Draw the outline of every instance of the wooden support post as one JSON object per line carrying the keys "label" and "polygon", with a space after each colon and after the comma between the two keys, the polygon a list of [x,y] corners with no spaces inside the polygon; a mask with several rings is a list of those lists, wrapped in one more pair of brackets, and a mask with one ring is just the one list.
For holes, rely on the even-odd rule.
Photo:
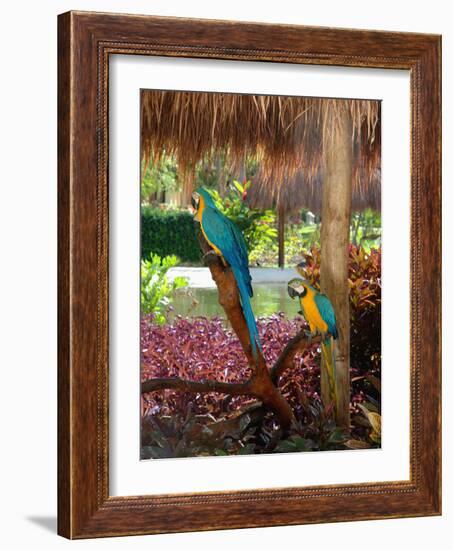
{"label": "wooden support post", "polygon": [[[352,125],[351,116],[346,102],[339,102],[332,111],[332,123],[324,125],[324,149],[325,169],[324,173],[321,230],[321,290],[330,298],[335,311],[339,335],[334,347],[335,351],[336,385],[337,396],[335,410],[337,424],[346,429],[350,429],[350,415],[349,411],[350,395],[350,320],[348,275],[351,205],[352,175]],[[321,393],[324,401],[328,403],[329,387],[326,369],[321,369]]]}
{"label": "wooden support post", "polygon": [[278,210],[278,243],[278,267],[283,269],[285,265],[285,252],[284,248],[285,232],[285,214],[284,210],[281,206]]}

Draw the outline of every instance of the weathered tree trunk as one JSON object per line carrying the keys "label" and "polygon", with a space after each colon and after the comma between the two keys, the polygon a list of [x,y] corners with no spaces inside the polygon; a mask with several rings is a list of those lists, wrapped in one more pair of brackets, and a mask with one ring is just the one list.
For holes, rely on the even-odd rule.
{"label": "weathered tree trunk", "polygon": [[278,267],[283,269],[285,265],[284,247],[285,231],[285,215],[284,210],[281,206],[278,211]]}
{"label": "weathered tree trunk", "polygon": [[182,182],[182,186],[180,194],[179,202],[178,206],[185,207],[190,206],[191,202],[192,194],[194,190],[195,172],[195,168],[189,166],[179,172],[178,171],[178,176]]}
{"label": "weathered tree trunk", "polygon": [[[349,430],[350,424],[349,404],[350,400],[350,321],[348,275],[351,205],[352,175],[352,127],[351,116],[346,104],[339,102],[333,111],[331,124],[325,124],[324,137],[324,147],[325,169],[324,173],[321,230],[321,290],[331,299],[335,312],[339,334],[339,338],[335,341],[336,393],[335,411],[337,424]],[[323,363],[321,371],[321,393],[325,403],[329,401],[329,384],[327,371]]]}
{"label": "weathered tree trunk", "polygon": [[280,207],[277,214],[277,226],[278,248],[278,265],[282,270],[285,266],[285,211]]}
{"label": "weathered tree trunk", "polygon": [[238,180],[242,185],[246,178],[246,169],[245,154],[240,161],[238,168]]}
{"label": "weathered tree trunk", "polygon": [[194,190],[193,185],[193,181],[190,181],[185,184],[183,189],[181,193],[180,205],[178,205],[182,207],[186,207],[191,204],[191,200],[192,194]]}
{"label": "weathered tree trunk", "polygon": [[218,186],[219,192],[221,197],[224,197],[227,191],[226,178],[224,167],[220,153],[216,156],[215,163],[215,169],[218,181]]}
{"label": "weathered tree trunk", "polygon": [[284,430],[288,430],[296,421],[291,408],[271,379],[271,375],[262,352],[258,349],[258,361],[253,354],[248,330],[240,302],[239,294],[234,276],[231,268],[225,268],[218,256],[213,253],[205,239],[200,237],[200,244],[205,256],[205,260],[211,272],[212,277],[218,289],[220,303],[234,331],[238,337],[253,372],[251,379],[245,384],[249,394],[253,395],[262,401],[265,406],[276,413]]}

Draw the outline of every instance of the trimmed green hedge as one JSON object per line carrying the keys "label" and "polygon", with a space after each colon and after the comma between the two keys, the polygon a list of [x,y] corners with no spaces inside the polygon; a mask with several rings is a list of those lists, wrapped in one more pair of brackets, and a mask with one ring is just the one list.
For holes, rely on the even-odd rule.
{"label": "trimmed green hedge", "polygon": [[201,262],[201,253],[197,238],[196,230],[192,215],[186,211],[169,210],[167,211],[149,207],[142,207],[141,212],[141,250],[142,258],[148,258],[151,252],[163,257],[170,255],[176,255],[183,262]]}

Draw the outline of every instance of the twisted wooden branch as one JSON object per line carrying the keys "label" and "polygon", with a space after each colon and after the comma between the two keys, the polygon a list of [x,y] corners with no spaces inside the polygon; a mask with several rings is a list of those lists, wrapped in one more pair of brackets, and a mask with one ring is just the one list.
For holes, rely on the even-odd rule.
{"label": "twisted wooden branch", "polygon": [[277,384],[278,380],[286,369],[294,367],[294,359],[297,353],[301,352],[306,348],[314,344],[321,343],[322,339],[321,335],[310,338],[306,336],[305,332],[301,331],[289,341],[270,370],[270,375],[273,383]]}

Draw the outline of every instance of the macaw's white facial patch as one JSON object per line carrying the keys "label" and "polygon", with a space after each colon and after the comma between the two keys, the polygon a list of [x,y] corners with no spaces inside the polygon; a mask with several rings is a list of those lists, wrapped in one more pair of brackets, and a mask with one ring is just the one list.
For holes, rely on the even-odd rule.
{"label": "macaw's white facial patch", "polygon": [[293,288],[298,295],[301,296],[305,294],[306,292],[306,288],[302,285],[296,285],[298,286],[293,286]]}
{"label": "macaw's white facial patch", "polygon": [[291,297],[294,298],[296,295],[301,296],[305,294],[306,290],[301,279],[292,279],[288,284],[288,290]]}

